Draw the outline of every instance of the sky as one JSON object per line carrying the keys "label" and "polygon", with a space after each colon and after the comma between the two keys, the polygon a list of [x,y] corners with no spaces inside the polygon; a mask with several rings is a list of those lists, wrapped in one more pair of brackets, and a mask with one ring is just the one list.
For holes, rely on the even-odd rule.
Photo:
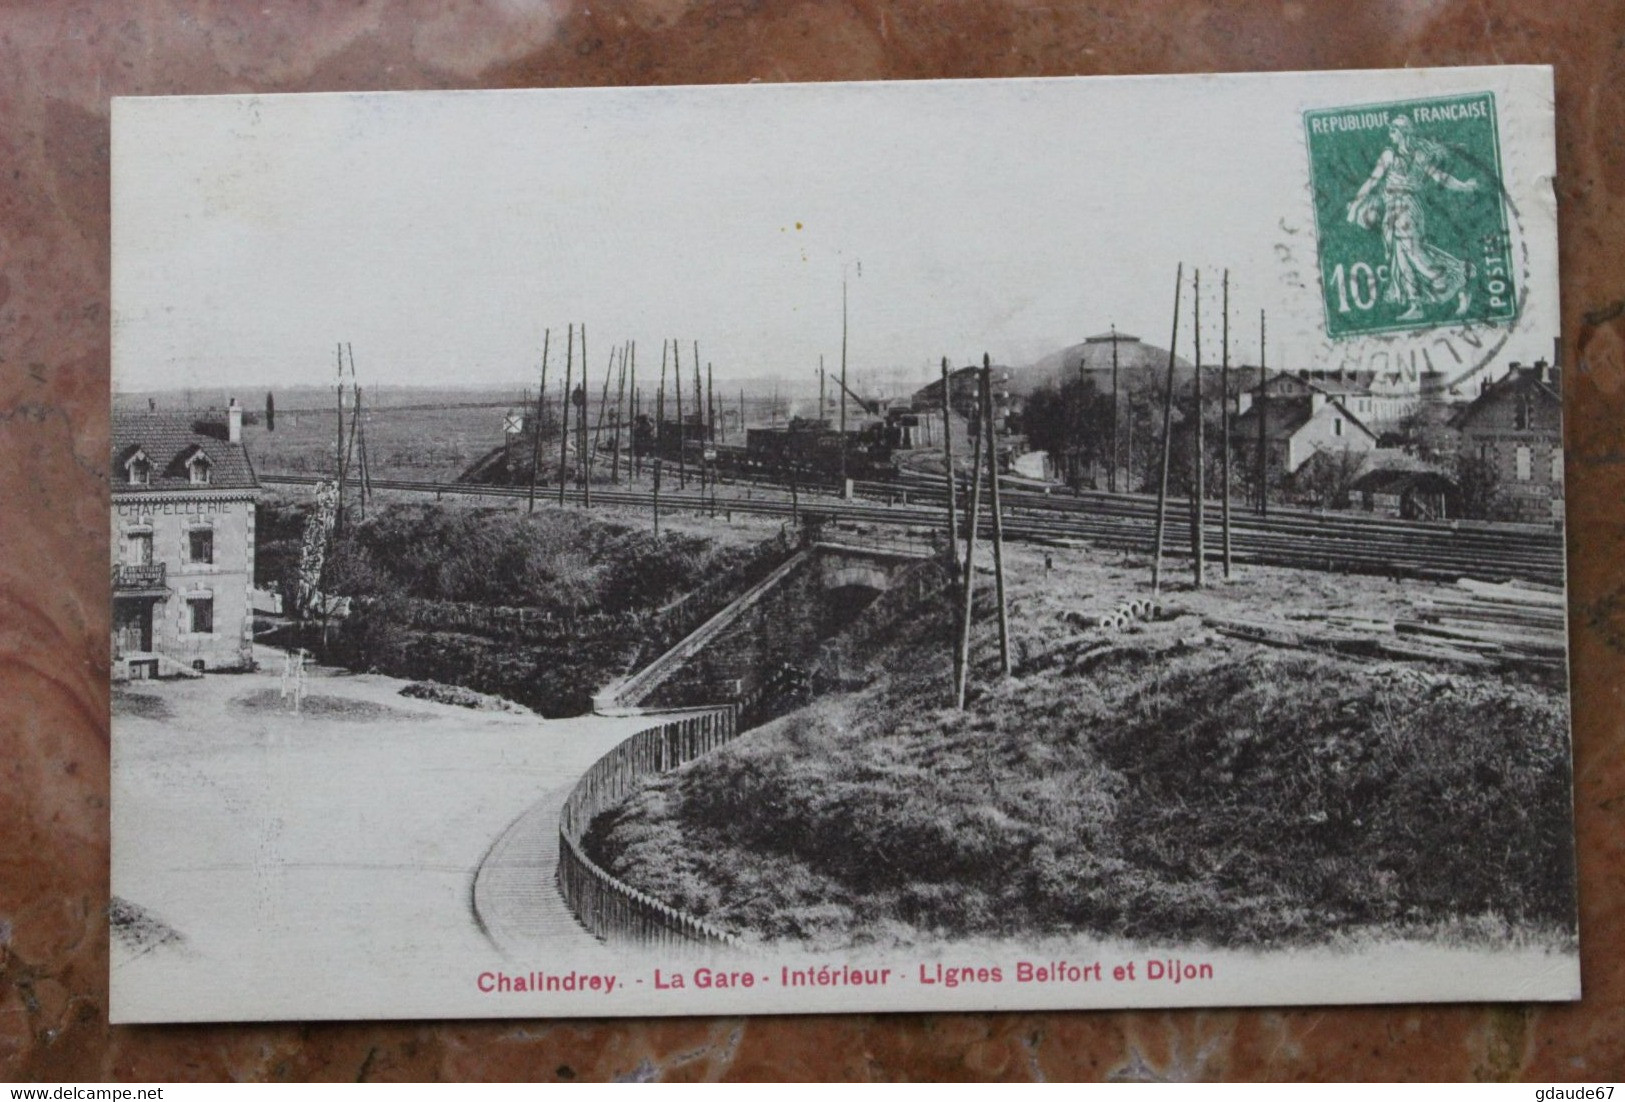
{"label": "sky", "polygon": [[[844,283],[851,377],[928,376],[940,359],[1024,364],[1111,326],[1167,345],[1177,264],[1203,270],[1203,341],[1217,348],[1219,273],[1230,270],[1235,358],[1255,362],[1257,310],[1269,309],[1271,366],[1335,366],[1348,349],[1325,339],[1301,111],[1490,88],[1499,102],[1505,174],[1525,252],[1526,307],[1501,354],[1526,361],[1550,353],[1557,318],[1550,75],[1541,68],[1276,75],[122,99],[115,101],[113,141],[114,390],[319,384],[332,380],[335,342],[350,342],[363,383],[500,385],[533,382],[549,335],[550,382],[563,362],[565,326],[586,324],[588,359],[597,377],[615,344],[636,339],[640,370],[657,372],[662,341],[677,337],[687,373],[695,340],[719,382],[776,375],[805,381],[840,362]],[[1189,285],[1179,351],[1191,354]]]}

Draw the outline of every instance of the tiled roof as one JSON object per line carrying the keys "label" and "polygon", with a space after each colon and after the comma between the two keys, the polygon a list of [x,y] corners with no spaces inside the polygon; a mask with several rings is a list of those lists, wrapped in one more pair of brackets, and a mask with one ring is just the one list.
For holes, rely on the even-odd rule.
{"label": "tiled roof", "polygon": [[1546,400],[1561,409],[1562,400],[1558,389],[1546,381],[1541,368],[1513,365],[1512,370],[1504,377],[1492,384],[1470,403],[1457,413],[1452,423],[1457,429],[1465,427],[1485,410],[1504,400],[1521,392]]}
{"label": "tiled roof", "polygon": [[[1277,440],[1289,438],[1311,420],[1315,413],[1313,400],[1308,396],[1276,397],[1266,399],[1265,432],[1267,438]],[[1245,412],[1236,417],[1232,424],[1235,439],[1246,441],[1256,440],[1259,402],[1255,401]],[[1336,409],[1342,418],[1375,440],[1376,435],[1339,401],[1333,398],[1326,404]]]}
{"label": "tiled roof", "polygon": [[[1264,403],[1265,413],[1265,438],[1277,440],[1288,438],[1298,431],[1312,416],[1311,401],[1307,398],[1298,397],[1286,398],[1277,396],[1270,398]],[[1244,441],[1256,440],[1259,404],[1256,402],[1232,421],[1233,438]]]}
{"label": "tiled roof", "polygon": [[[112,420],[112,488],[114,493],[259,489],[259,484],[245,446],[228,442],[227,424],[208,414],[174,413],[130,413],[115,411]],[[129,485],[125,462],[140,449],[152,465],[150,481],[147,485]],[[205,487],[192,484],[186,462],[198,448],[210,461],[210,483]]]}
{"label": "tiled roof", "polygon": [[1353,490],[1389,494],[1401,494],[1413,488],[1425,493],[1444,492],[1453,492],[1458,488],[1455,481],[1438,472],[1419,470],[1380,469],[1364,473],[1350,485]]}

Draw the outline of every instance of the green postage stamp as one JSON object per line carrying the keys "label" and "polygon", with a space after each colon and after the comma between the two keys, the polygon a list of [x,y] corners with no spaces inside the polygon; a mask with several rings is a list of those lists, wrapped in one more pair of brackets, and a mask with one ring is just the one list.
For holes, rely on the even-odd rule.
{"label": "green postage stamp", "polygon": [[1328,336],[1333,338],[1452,325],[1511,321],[1518,313],[1518,296],[1504,194],[1494,95],[1485,93],[1306,111],[1304,115],[1316,221],[1321,284]]}

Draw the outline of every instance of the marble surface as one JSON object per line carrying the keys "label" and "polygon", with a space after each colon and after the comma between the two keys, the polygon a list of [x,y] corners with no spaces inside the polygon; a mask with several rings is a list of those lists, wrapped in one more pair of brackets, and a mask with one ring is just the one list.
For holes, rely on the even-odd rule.
{"label": "marble surface", "polygon": [[[1366,4],[996,3],[601,0],[589,3],[235,3],[228,0],[0,4],[0,510],[0,1079],[800,1078],[1421,1078],[1592,1081],[1625,1078],[1625,710],[1625,291],[1625,4],[1444,0]],[[107,1023],[107,683],[108,97],[119,94],[679,83],[1450,65],[1543,61],[1557,65],[1558,159],[1567,392],[1575,755],[1585,997],[1580,1004],[1178,1012],[865,1016],[610,1022],[513,1022],[111,1028]]]}

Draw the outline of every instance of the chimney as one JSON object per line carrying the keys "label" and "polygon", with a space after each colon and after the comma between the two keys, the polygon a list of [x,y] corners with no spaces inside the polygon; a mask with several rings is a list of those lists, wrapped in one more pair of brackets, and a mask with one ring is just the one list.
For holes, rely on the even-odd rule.
{"label": "chimney", "polygon": [[228,442],[239,445],[242,441],[242,410],[235,398],[231,398],[228,407]]}

